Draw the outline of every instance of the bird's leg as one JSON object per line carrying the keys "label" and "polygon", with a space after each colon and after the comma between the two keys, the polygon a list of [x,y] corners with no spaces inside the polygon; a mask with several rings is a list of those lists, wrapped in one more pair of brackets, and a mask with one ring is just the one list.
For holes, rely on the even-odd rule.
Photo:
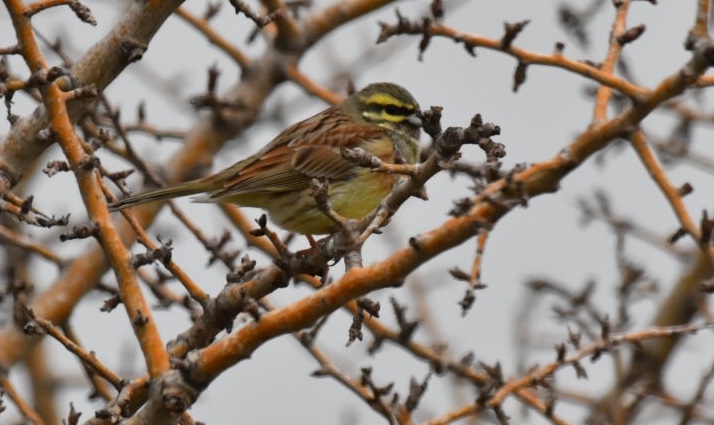
{"label": "bird's leg", "polygon": [[317,243],[313,236],[310,234],[306,234],[305,236],[308,241],[309,244],[312,249],[317,249],[318,247]]}
{"label": "bird's leg", "polygon": [[329,268],[328,264],[329,259],[325,258],[323,252],[317,242],[311,249],[294,252],[290,251],[286,244],[281,240],[277,234],[268,228],[267,223],[267,217],[263,214],[256,222],[260,227],[251,231],[251,235],[257,237],[266,236],[275,247],[278,254],[274,261],[276,265],[286,272],[290,278],[299,274],[307,274],[316,276],[320,276],[323,283],[327,281]]}

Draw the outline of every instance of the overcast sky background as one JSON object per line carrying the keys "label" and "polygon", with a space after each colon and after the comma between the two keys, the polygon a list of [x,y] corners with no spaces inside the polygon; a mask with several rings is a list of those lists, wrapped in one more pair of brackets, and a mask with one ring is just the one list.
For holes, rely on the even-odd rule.
{"label": "overcast sky background", "polygon": [[[591,279],[598,283],[595,299],[605,311],[615,314],[613,299],[617,283],[613,234],[601,223],[582,228],[576,202],[602,188],[609,194],[616,212],[632,218],[666,237],[678,227],[675,217],[628,148],[607,154],[603,165],[591,160],[564,179],[561,192],[532,199],[528,208],[515,210],[500,221],[490,236],[484,258],[482,280],[490,287],[477,293],[477,302],[463,319],[457,304],[466,288],[448,275],[447,270],[456,266],[469,271],[475,250],[475,240],[433,260],[412,277],[427,289],[434,322],[456,358],[472,350],[478,360],[491,364],[500,360],[508,377],[518,374],[515,320],[533,298],[523,283],[533,277],[551,277],[575,290]],[[529,66],[527,81],[516,94],[511,90],[515,60],[502,53],[478,49],[476,59],[467,54],[461,45],[434,38],[421,63],[417,59],[418,37],[403,37],[375,46],[380,21],[395,23],[395,6],[408,18],[419,18],[427,11],[429,1],[402,1],[334,32],[303,58],[301,69],[318,82],[329,83],[336,70],[351,70],[357,88],[376,81],[392,81],[408,87],[424,108],[434,104],[444,106],[443,126],[465,126],[476,112],[503,129],[497,140],[507,145],[504,167],[550,159],[587,128],[592,116],[592,102],[584,93],[593,83],[560,69]],[[194,418],[209,424],[233,423],[382,423],[381,419],[334,380],[308,377],[319,366],[291,336],[282,337],[265,345],[210,386],[191,411]],[[141,62],[132,65],[105,92],[128,121],[139,103],[144,101],[151,123],[179,129],[189,129],[197,117],[187,99],[204,91],[207,67],[215,63],[221,71],[220,89],[231,87],[239,76],[236,66],[178,18],[171,18],[153,41]],[[604,58],[614,10],[608,4],[589,25],[592,45],[585,51],[572,42],[557,23],[557,2],[523,0],[446,2],[446,24],[462,31],[499,39],[505,22],[532,20],[514,44],[541,53],[552,53],[556,41],[566,42],[566,56],[599,62]],[[624,51],[639,84],[650,87],[678,70],[688,58],[682,44],[694,18],[695,2],[662,1],[656,7],[647,2],[633,2],[628,26],[646,24],[646,34]],[[316,341],[347,374],[358,377],[361,366],[373,366],[376,383],[395,382],[395,390],[406,398],[410,376],[422,380],[429,368],[388,343],[374,359],[364,353],[372,338],[344,348],[351,316],[336,311]],[[410,236],[445,222],[453,200],[470,194],[466,180],[452,180],[444,173],[427,183],[430,201],[410,200],[397,214],[385,235],[373,237],[364,250],[367,264],[404,245]],[[107,335],[106,327],[127,330],[123,308],[108,314],[97,314],[103,298],[94,294],[80,306],[72,321],[83,341],[111,368],[140,372],[143,364],[131,334],[93,345]],[[288,124],[322,110],[326,105],[287,82],[269,98],[265,111],[281,108],[282,120],[267,120],[239,137],[216,158],[215,169],[220,169],[255,151]],[[66,7],[43,12],[33,23],[49,39],[61,36],[69,54],[77,59],[121,17],[124,2],[87,1],[99,24],[95,27],[79,23]],[[175,230],[176,220],[165,215],[149,233],[172,236],[175,243],[174,258],[213,295],[223,287],[225,271],[219,267],[204,268],[208,257],[190,235]],[[38,172],[30,181],[37,205],[58,215],[73,210],[72,225],[83,221],[73,176],[66,173],[50,178]],[[554,323],[549,301],[535,309],[534,325],[524,330],[543,349],[529,354],[529,365],[554,359],[553,344],[566,340],[566,327]],[[627,255],[661,283],[663,296],[681,271],[680,264],[657,248],[628,240]],[[432,380],[415,419],[437,416],[474,397],[468,388],[459,400],[441,378]],[[685,200],[693,216],[711,205],[711,175],[682,166],[669,171],[675,184],[689,181],[696,191]],[[610,383],[612,364],[607,356],[595,365],[587,364],[590,381],[576,381],[571,369],[558,372],[557,381],[595,396]],[[695,382],[711,362],[712,348],[698,336],[685,368],[674,370],[683,384]],[[254,25],[243,16],[235,16],[226,2],[213,27],[241,46]],[[384,321],[393,322],[389,296],[409,305],[408,317],[417,318],[409,279],[402,288],[381,291],[371,296],[381,302]],[[209,206],[180,202],[207,232],[218,237],[226,226]],[[134,142],[145,157],[159,162],[181,146],[173,141],[158,143],[138,137]],[[172,310],[156,314],[166,341],[189,324],[183,313]],[[71,400],[87,419],[101,404],[87,402],[84,391],[65,392],[58,401],[65,414]],[[667,113],[655,113],[645,121],[646,129],[665,136],[675,122]],[[76,362],[50,341],[56,355],[55,367],[67,374],[77,374]],[[293,284],[270,297],[281,306],[309,292]],[[6,10],[0,10],[0,46],[11,45],[15,38]],[[657,304],[645,301],[635,305],[636,327],[646,326]],[[506,412],[518,423],[543,423],[535,414],[523,419],[521,409],[509,402]],[[711,154],[710,129],[699,129],[694,149]],[[57,272],[53,266],[37,262],[38,284]],[[13,112],[22,115],[32,112],[33,106],[18,94]],[[466,147],[463,157],[476,162],[484,160],[480,150]],[[82,252],[86,244],[80,241],[62,247],[69,254]],[[186,6],[200,15],[206,5],[201,1],[189,1]],[[690,384],[674,389],[685,399],[694,389]],[[262,52],[261,41],[245,49],[250,55]],[[46,160],[62,159],[55,147],[46,153]],[[14,422],[14,415],[0,414],[0,425]],[[416,339],[430,343],[432,335],[420,330]],[[0,138],[8,133],[8,122],[0,119]],[[556,412],[577,411],[561,402]],[[30,228],[28,232],[41,241],[43,233]],[[344,268],[338,264],[331,273],[337,278]],[[10,378],[17,381],[21,371],[14,368]],[[48,52],[47,57],[54,66],[58,59]],[[365,51],[377,59],[366,62]],[[570,1],[575,8],[587,2]],[[138,178],[129,181],[138,189]]]}

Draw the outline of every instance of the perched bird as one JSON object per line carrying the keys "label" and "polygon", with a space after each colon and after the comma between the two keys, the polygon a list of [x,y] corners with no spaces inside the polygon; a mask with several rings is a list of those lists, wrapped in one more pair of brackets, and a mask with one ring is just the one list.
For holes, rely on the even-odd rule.
{"label": "perched bird", "polygon": [[340,148],[360,148],[387,163],[417,163],[420,151],[419,136],[421,123],[417,115],[419,107],[413,96],[403,87],[389,83],[374,83],[348,97],[338,105],[328,108],[309,118],[288,127],[257,153],[221,171],[206,177],[132,196],[109,205],[110,210],[117,210],[143,203],[202,193],[197,202],[227,202],[249,207],[257,207],[267,211],[272,221],[284,229],[304,234],[325,234],[334,231],[335,223],[321,211],[311,193],[311,181],[315,178],[328,181],[329,185],[327,195],[333,210],[344,217],[352,219],[362,218],[375,208],[397,182],[399,175],[372,171],[342,157]]}

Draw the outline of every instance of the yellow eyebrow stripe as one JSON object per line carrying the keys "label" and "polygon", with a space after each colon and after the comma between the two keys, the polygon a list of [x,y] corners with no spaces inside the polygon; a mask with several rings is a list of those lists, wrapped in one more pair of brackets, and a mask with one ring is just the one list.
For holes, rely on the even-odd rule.
{"label": "yellow eyebrow stripe", "polygon": [[382,93],[376,93],[366,98],[366,103],[384,105],[393,105],[399,107],[407,107],[410,106],[402,102],[390,95]]}

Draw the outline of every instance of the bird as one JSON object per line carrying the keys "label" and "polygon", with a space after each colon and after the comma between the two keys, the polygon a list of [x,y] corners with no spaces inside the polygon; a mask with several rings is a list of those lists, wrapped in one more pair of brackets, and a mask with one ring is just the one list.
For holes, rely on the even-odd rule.
{"label": "bird", "polygon": [[127,197],[109,205],[110,212],[140,204],[199,194],[194,200],[198,202],[232,203],[246,207],[257,207],[267,212],[272,222],[285,230],[307,235],[329,234],[335,231],[336,223],[322,211],[311,193],[311,183],[315,178],[328,184],[327,199],[336,213],[347,219],[361,219],[377,207],[383,198],[387,196],[401,177],[396,174],[374,171],[342,156],[341,148],[360,149],[386,163],[416,164],[420,154],[420,130],[419,105],[411,93],[399,85],[386,82],[370,84],[347,97],[341,102],[288,127],[256,153],[216,173],[205,177]]}

